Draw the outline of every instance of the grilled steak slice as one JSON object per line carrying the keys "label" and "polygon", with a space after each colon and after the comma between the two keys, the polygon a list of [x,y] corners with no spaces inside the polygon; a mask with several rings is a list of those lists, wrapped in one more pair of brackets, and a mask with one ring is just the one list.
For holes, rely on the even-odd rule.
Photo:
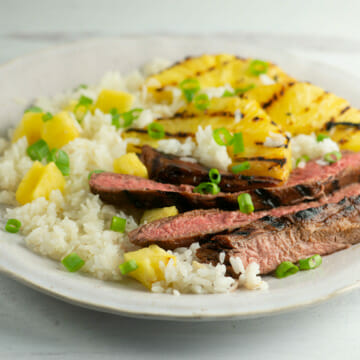
{"label": "grilled steak slice", "polygon": [[[146,167],[148,171],[150,179],[163,183],[174,184],[178,185],[183,184],[193,185],[195,186],[203,182],[210,181],[208,176],[210,169],[198,163],[194,163],[181,160],[178,156],[164,154],[147,145],[142,147],[140,159]],[[279,185],[280,181],[269,177],[236,175],[228,172],[220,172],[221,176],[221,181],[219,185],[220,189],[224,192],[235,192],[252,189],[268,187]]]}
{"label": "grilled steak slice", "polygon": [[151,244],[157,244],[166,249],[172,249],[183,246],[187,246],[196,241],[209,239],[214,234],[228,232],[246,225],[265,216],[280,217],[284,215],[319,206],[326,203],[336,203],[346,197],[360,195],[360,184],[356,183],[348,186],[336,192],[332,195],[328,197],[324,197],[317,201],[309,202],[304,202],[296,205],[281,207],[265,211],[256,212],[248,215],[237,211],[223,211],[215,209],[207,210],[196,210],[184,213],[177,216],[161,219],[139,227],[128,234],[130,241],[139,246],[147,246]]}
{"label": "grilled steak slice", "polygon": [[[218,208],[226,210],[233,210],[238,209],[237,197],[241,193],[226,193],[222,192],[216,195],[208,195],[193,193],[194,186],[188,185],[178,185],[164,184],[133,176],[109,173],[94,173],[91,177],[89,182],[92,193],[99,194],[103,201],[120,206],[131,203],[140,208],[154,208],[172,205],[176,205],[180,211],[195,209],[205,209]],[[251,196],[256,210],[270,209],[281,206],[287,206],[317,199],[351,183],[359,182],[360,172],[360,152],[358,153],[344,153],[341,160],[328,166],[321,166],[314,161],[309,162],[304,169],[297,168],[291,174],[287,183],[279,187],[261,188],[247,191]]]}
{"label": "grilled steak slice", "polygon": [[219,253],[225,251],[225,260],[229,273],[233,273],[229,260],[232,256],[241,258],[245,267],[252,262],[260,264],[260,274],[266,274],[276,269],[279,264],[284,261],[296,262],[301,259],[306,258],[315,254],[327,255],[346,248],[360,242],[360,195],[344,199],[339,202],[315,207],[278,217],[274,216],[267,216],[238,229],[229,234],[217,235],[213,237],[197,251],[197,255],[202,262],[218,263]]}

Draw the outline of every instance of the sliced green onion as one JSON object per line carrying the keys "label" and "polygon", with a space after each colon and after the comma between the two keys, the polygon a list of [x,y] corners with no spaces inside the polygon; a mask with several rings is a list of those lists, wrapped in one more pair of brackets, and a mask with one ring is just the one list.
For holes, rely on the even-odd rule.
{"label": "sliced green onion", "polygon": [[74,109],[74,112],[80,107],[82,106],[86,108],[88,108],[93,102],[94,101],[90,98],[83,95],[82,95],[79,100],[77,104]]}
{"label": "sliced green onion", "polygon": [[136,108],[121,114],[121,118],[122,117],[124,121],[123,123],[123,127],[129,127],[131,124],[132,126],[133,121],[137,119],[140,115],[143,110],[142,108]]}
{"label": "sliced green onion", "polygon": [[209,177],[211,182],[217,184],[219,184],[221,180],[221,175],[217,169],[214,168],[209,171]]}
{"label": "sliced green onion", "polygon": [[75,272],[79,270],[85,263],[85,262],[80,256],[75,253],[73,253],[68,255],[61,261],[65,268],[70,272]]}
{"label": "sliced green onion", "polygon": [[235,96],[235,93],[228,90],[225,90],[222,96],[223,97],[231,97]]}
{"label": "sliced green onion", "polygon": [[185,79],[187,80],[183,80],[179,85],[180,89],[181,89],[184,96],[187,101],[187,102],[191,102],[193,99],[195,95],[200,89],[200,84],[198,80],[196,79]]}
{"label": "sliced green onion", "polygon": [[199,110],[205,110],[210,106],[210,102],[209,98],[207,94],[199,94],[201,95],[197,95],[194,99],[194,103],[195,107]]}
{"label": "sliced green onion", "polygon": [[235,92],[235,96],[236,95],[242,94],[256,87],[255,84],[250,84],[242,88],[236,88],[234,94]]}
{"label": "sliced green onion", "polygon": [[330,164],[335,163],[342,158],[342,154],[340,152],[336,151],[333,151],[335,152],[331,152],[326,154],[325,153],[324,160]]}
{"label": "sliced green onion", "polygon": [[322,264],[322,257],[318,254],[316,254],[306,259],[303,259],[299,260],[299,269],[302,270],[307,270],[314,269],[318,267]]}
{"label": "sliced green onion", "polygon": [[320,142],[326,139],[331,138],[327,135],[325,134],[321,134],[321,133],[317,135],[317,142]]}
{"label": "sliced green onion", "polygon": [[139,267],[134,259],[132,259],[128,261],[123,263],[124,264],[119,265],[119,268],[122,275],[125,275],[136,270]]}
{"label": "sliced green onion", "polygon": [[49,147],[45,141],[41,139],[35,143],[29,146],[26,151],[28,155],[33,161],[37,160],[41,161],[42,159],[47,157],[50,151]]}
{"label": "sliced green onion", "polygon": [[54,148],[49,153],[47,157],[47,161],[50,162],[54,162],[55,164],[62,173],[65,177],[66,176],[70,174],[70,162],[68,154],[62,150],[61,150]]}
{"label": "sliced green onion", "polygon": [[250,162],[246,161],[245,162],[235,165],[232,167],[232,171],[235,175],[236,174],[245,170],[251,169],[250,168]]}
{"label": "sliced green onion", "polygon": [[259,60],[253,60],[250,64],[248,70],[251,75],[257,76],[261,74],[265,74],[268,70],[269,64],[266,62]]}
{"label": "sliced green onion", "polygon": [[117,109],[115,108],[114,108],[110,110],[110,113],[112,117],[112,125],[116,127],[118,130],[120,127],[120,114],[119,114]]}
{"label": "sliced green onion", "polygon": [[103,170],[94,170],[90,172],[89,171],[88,177],[89,181],[90,179],[92,175],[92,174],[96,174],[106,172]]}
{"label": "sliced green onion", "polygon": [[213,137],[215,141],[218,145],[225,146],[229,146],[232,141],[233,137],[232,136],[226,128],[222,127],[222,128],[215,129],[213,132]]}
{"label": "sliced green onion", "polygon": [[238,201],[239,206],[239,210],[243,213],[248,214],[252,213],[254,211],[254,207],[251,196],[247,193],[242,193],[244,194],[240,194],[237,199]]}
{"label": "sliced green onion", "polygon": [[30,107],[23,112],[26,113],[30,112],[34,113],[40,113],[44,111],[39,107],[37,106],[32,106]]}
{"label": "sliced green onion", "polygon": [[165,132],[164,128],[161,124],[157,123],[151,123],[148,127],[148,134],[151,138],[156,139],[160,139],[164,137],[165,136]]}
{"label": "sliced green onion", "polygon": [[5,226],[5,230],[10,233],[15,233],[19,232],[19,231],[21,227],[21,222],[19,220],[15,219],[9,219],[6,224]]}
{"label": "sliced green onion", "polygon": [[124,233],[125,231],[126,224],[126,220],[127,219],[116,216],[113,216],[110,229],[117,232]]}
{"label": "sliced green onion", "polygon": [[243,136],[241,132],[233,134],[233,138],[231,143],[233,146],[233,151],[235,155],[240,153],[244,152],[245,149],[244,146]]}
{"label": "sliced green onion", "polygon": [[192,190],[196,193],[205,194],[210,194],[214,195],[219,193],[220,191],[220,189],[218,185],[212,182],[205,182],[201,183]]}
{"label": "sliced green onion", "polygon": [[298,272],[299,270],[299,268],[295,265],[292,263],[288,261],[285,261],[280,264],[275,271],[275,276],[278,278],[284,278],[288,276],[292,275]]}
{"label": "sliced green onion", "polygon": [[88,85],[84,84],[80,84],[75,90],[75,91],[81,89],[87,89],[88,87]]}
{"label": "sliced green onion", "polygon": [[42,119],[45,123],[46,122],[52,119],[53,117],[53,115],[49,112],[45,113],[42,117]]}
{"label": "sliced green onion", "polygon": [[310,161],[310,157],[306,155],[304,155],[302,156],[296,160],[296,168],[299,164],[299,163],[303,162],[307,162]]}

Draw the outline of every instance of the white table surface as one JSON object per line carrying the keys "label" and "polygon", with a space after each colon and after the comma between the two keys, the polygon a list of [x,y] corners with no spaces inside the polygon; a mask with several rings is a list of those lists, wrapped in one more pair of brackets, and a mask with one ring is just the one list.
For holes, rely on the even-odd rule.
{"label": "white table surface", "polygon": [[[79,308],[48,297],[0,275],[0,359],[143,359],[179,359],[183,358],[200,359],[235,358],[248,359],[360,359],[360,290],[356,291],[318,306],[300,311],[267,318],[251,320],[201,323],[186,323],[129,319]],[[360,10],[360,1],[283,1],[279,0],[229,1],[162,0],[158,1],[135,0],[121,1],[48,1],[0,0],[0,64],[20,55],[52,45],[94,36],[110,36],[163,33],[191,34],[228,33],[241,39],[251,39],[260,46],[264,45],[285,50],[345,68],[360,77],[360,43],[358,15]]]}

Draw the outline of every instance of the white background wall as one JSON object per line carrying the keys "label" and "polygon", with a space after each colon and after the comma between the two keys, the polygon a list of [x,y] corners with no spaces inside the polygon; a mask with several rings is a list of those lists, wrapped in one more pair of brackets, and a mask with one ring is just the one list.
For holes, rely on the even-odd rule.
{"label": "white background wall", "polygon": [[[0,359],[103,359],[112,358],[141,359],[145,358],[162,359],[187,358],[205,359],[228,358],[255,359],[360,359],[359,335],[360,331],[360,291],[355,292],[317,307],[265,319],[211,323],[182,323],[133,320],[81,309],[40,294],[0,275]],[[288,50],[342,67],[360,76],[360,1],[258,0],[213,0],[130,0],[126,1],[114,0],[64,0],[60,1],[30,0],[0,0],[0,63],[19,55],[52,45],[94,36],[110,36],[144,34],[199,34],[228,33],[241,39],[251,39],[255,44]]]}

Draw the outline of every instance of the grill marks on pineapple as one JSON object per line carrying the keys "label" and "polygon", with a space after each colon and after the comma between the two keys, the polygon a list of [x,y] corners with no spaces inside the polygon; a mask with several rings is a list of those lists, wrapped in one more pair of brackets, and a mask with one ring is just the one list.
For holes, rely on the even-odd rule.
{"label": "grill marks on pineapple", "polygon": [[[165,136],[168,138],[181,138],[194,137],[195,135],[194,133],[188,132],[180,132],[172,133],[165,131]],[[125,133],[131,133],[144,134],[148,134],[148,131],[145,129],[130,128],[126,130],[125,129]]]}
{"label": "grill marks on pineapple", "polygon": [[[232,61],[245,61],[243,62],[247,61],[242,59],[235,57],[231,60],[225,60],[220,63],[211,66],[207,68],[202,70],[198,70],[194,72],[190,75],[187,75],[186,78],[188,78],[199,77],[212,72],[219,68],[225,67],[227,65]],[[194,58],[189,56],[190,57],[186,57],[183,61],[179,61],[169,68],[164,71],[168,71],[175,67],[180,66],[178,67],[184,66],[185,63],[190,61]],[[166,87],[169,86],[178,86],[179,83],[175,81],[172,82],[167,84],[160,87],[153,89],[157,92],[161,92],[166,91]]]}
{"label": "grill marks on pineapple", "polygon": [[[235,117],[235,112],[233,111],[216,111],[206,110],[201,114],[184,111],[176,113],[171,117],[164,117],[156,119],[156,121],[162,121],[173,120],[184,119],[182,120],[198,117],[205,117],[210,118],[214,117],[233,118]],[[257,121],[263,119],[256,116],[253,120],[253,121]],[[245,116],[242,112],[241,117]]]}
{"label": "grill marks on pineapple", "polygon": [[235,157],[234,160],[236,162],[243,162],[247,161],[252,162],[263,162],[265,167],[266,162],[267,163],[273,163],[267,168],[270,170],[275,167],[278,166],[281,168],[287,163],[287,159],[285,158],[267,158],[260,156],[256,156],[258,157]]}

